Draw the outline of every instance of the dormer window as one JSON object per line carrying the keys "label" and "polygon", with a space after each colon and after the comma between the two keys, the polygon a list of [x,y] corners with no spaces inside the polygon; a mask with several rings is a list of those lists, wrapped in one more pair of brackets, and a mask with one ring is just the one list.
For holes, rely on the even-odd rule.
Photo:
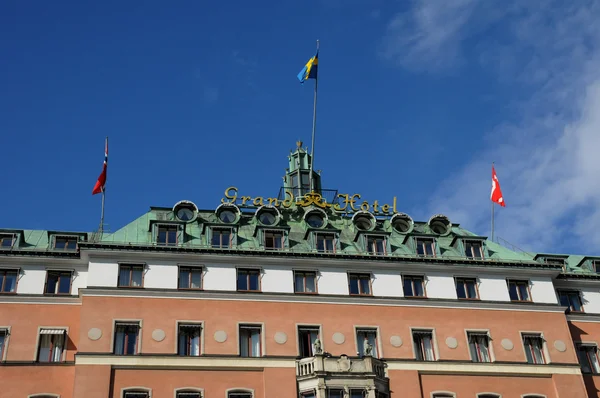
{"label": "dormer window", "polygon": [[78,237],[74,236],[55,236],[54,240],[53,249],[57,250],[72,251],[77,250]]}
{"label": "dormer window", "polygon": [[323,253],[335,253],[336,247],[336,238],[335,234],[331,233],[316,233],[315,236],[316,244],[316,248],[318,252]]}
{"label": "dormer window", "polygon": [[384,236],[365,235],[366,249],[367,253],[375,255],[386,255],[386,240]]}
{"label": "dormer window", "polygon": [[0,234],[0,249],[8,249],[12,248],[16,241],[16,235],[14,234]]}
{"label": "dormer window", "polygon": [[418,256],[422,256],[435,257],[435,240],[432,238],[416,238],[416,252]]}
{"label": "dormer window", "polygon": [[327,218],[325,213],[320,210],[316,209],[312,210],[305,214],[304,219],[307,224],[312,228],[323,228],[327,222]]}
{"label": "dormer window", "polygon": [[599,273],[600,275],[600,260],[593,260],[592,263],[592,269],[595,273]]}
{"label": "dormer window", "polygon": [[464,240],[465,253],[466,257],[474,259],[484,259],[484,253],[483,246],[481,241],[473,240]]}
{"label": "dormer window", "polygon": [[284,231],[264,231],[263,235],[264,237],[264,245],[265,249],[270,250],[280,250],[284,248]]}
{"label": "dormer window", "polygon": [[565,269],[565,260],[561,258],[556,258],[546,257],[548,258],[544,258],[544,263],[554,266],[559,266],[564,269]]}
{"label": "dormer window", "polygon": [[160,225],[158,227],[157,240],[157,244],[167,246],[175,246],[179,243],[177,238],[179,229],[178,226]]}
{"label": "dormer window", "polygon": [[231,248],[233,239],[233,233],[231,228],[213,228],[211,231],[211,246],[214,248]]}

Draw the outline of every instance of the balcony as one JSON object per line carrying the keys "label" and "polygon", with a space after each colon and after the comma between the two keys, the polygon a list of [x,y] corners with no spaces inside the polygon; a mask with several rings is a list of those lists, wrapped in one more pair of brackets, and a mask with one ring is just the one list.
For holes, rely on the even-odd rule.
{"label": "balcony", "polygon": [[345,355],[338,357],[323,355],[316,355],[313,357],[303,358],[296,361],[296,375],[300,392],[307,391],[315,391],[315,398],[325,398],[327,388],[351,390],[363,390],[366,398],[384,397],[389,396],[389,380],[386,375],[386,366],[384,361],[368,356],[357,358],[350,358]]}

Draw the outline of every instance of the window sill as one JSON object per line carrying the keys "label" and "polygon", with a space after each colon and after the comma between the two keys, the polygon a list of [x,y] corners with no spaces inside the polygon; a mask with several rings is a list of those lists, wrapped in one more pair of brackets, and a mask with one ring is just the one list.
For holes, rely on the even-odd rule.
{"label": "window sill", "polygon": [[307,292],[296,291],[293,293],[297,294],[304,295],[318,295],[318,292]]}
{"label": "window sill", "polygon": [[16,292],[0,292],[0,295],[15,295],[18,293]]}
{"label": "window sill", "polygon": [[405,298],[412,299],[425,299],[428,297],[426,296],[418,296],[410,295],[412,296],[404,295]]}
{"label": "window sill", "polygon": [[262,291],[260,290],[242,290],[238,289],[235,291],[245,293],[259,293]]}
{"label": "window sill", "polygon": [[360,293],[349,293],[350,296],[368,297],[373,297],[373,295],[372,294]]}
{"label": "window sill", "polygon": [[126,286],[121,285],[117,286],[118,288],[123,289],[142,289],[145,287],[141,286]]}
{"label": "window sill", "polygon": [[179,288],[176,290],[185,291],[203,291],[203,288]]}
{"label": "window sill", "polygon": [[67,292],[69,293],[43,293],[44,296],[70,296],[72,295],[71,292]]}
{"label": "window sill", "polygon": [[458,298],[458,300],[471,301],[480,301],[480,298]]}
{"label": "window sill", "polygon": [[531,300],[511,300],[511,302],[516,303],[533,303],[533,301]]}

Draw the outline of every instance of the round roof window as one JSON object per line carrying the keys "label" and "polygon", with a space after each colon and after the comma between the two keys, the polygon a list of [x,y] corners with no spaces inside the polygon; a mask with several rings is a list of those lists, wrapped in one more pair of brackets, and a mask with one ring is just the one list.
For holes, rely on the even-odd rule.
{"label": "round roof window", "polygon": [[277,222],[277,215],[274,211],[268,210],[262,210],[264,211],[260,211],[257,217],[259,222],[264,225],[267,226],[272,226],[276,224]]}
{"label": "round roof window", "polygon": [[441,215],[436,215],[431,218],[428,223],[430,230],[434,233],[441,235],[445,235],[451,232],[452,225],[449,219],[445,216],[440,214]]}
{"label": "round roof window", "polygon": [[324,226],[325,222],[324,218],[319,214],[315,212],[310,214],[306,217],[306,220],[307,224],[314,228],[320,228]]}
{"label": "round roof window", "polygon": [[198,209],[194,203],[186,200],[182,200],[174,205],[173,210],[172,210],[178,220],[185,222],[193,221],[197,217]]}
{"label": "round roof window", "polygon": [[233,211],[226,209],[227,210],[222,210],[219,214],[219,219],[224,223],[232,223],[236,220],[236,215]]}
{"label": "round roof window", "polygon": [[365,213],[356,213],[353,218],[353,222],[356,228],[360,230],[366,231],[371,230],[375,227],[375,220],[372,214],[364,212]]}
{"label": "round roof window", "polygon": [[219,220],[223,223],[229,224],[234,223],[239,219],[240,215],[240,211],[238,207],[230,203],[225,203],[216,208],[215,212]]}
{"label": "round roof window", "polygon": [[399,233],[406,234],[411,232],[413,227],[414,223],[411,217],[406,214],[402,213],[398,213],[392,217],[391,222],[392,227]]}

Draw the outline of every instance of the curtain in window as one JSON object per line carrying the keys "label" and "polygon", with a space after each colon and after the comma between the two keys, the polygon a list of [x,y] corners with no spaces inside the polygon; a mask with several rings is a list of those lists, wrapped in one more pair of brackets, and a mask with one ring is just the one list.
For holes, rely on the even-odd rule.
{"label": "curtain in window", "polygon": [[587,351],[585,347],[579,347],[577,351],[579,361],[581,365],[583,373],[591,373],[592,371],[591,367],[590,366],[590,362],[588,358]]}
{"label": "curtain in window", "polygon": [[421,337],[423,341],[423,347],[425,356],[425,360],[429,361],[433,361],[434,360],[434,356],[432,340],[430,336],[428,335],[422,335]]}
{"label": "curtain in window", "polygon": [[472,360],[478,362],[490,362],[489,350],[488,349],[487,336],[483,335],[470,335],[469,338],[469,346]]}
{"label": "curtain in window", "polygon": [[121,267],[119,275],[119,286],[129,286],[130,270],[128,267]]}
{"label": "curtain in window", "polygon": [[133,269],[132,273],[132,277],[131,286],[138,287],[142,286],[142,270],[140,269]]}
{"label": "curtain in window", "polygon": [[124,329],[120,327],[116,330],[115,345],[114,350],[115,354],[119,355],[123,355],[124,353],[124,348],[125,336]]}
{"label": "curtain in window", "polygon": [[43,334],[40,339],[39,360],[41,362],[49,362],[52,340],[52,335],[48,334]]}
{"label": "curtain in window", "polygon": [[260,356],[260,334],[259,330],[256,329],[251,331],[251,347],[252,351],[251,352],[251,356],[257,357]]}
{"label": "curtain in window", "polygon": [[51,353],[51,362],[60,362],[62,358],[63,347],[65,338],[64,334],[60,335],[53,335],[54,346]]}
{"label": "curtain in window", "polygon": [[195,356],[199,356],[200,354],[200,335],[199,331],[195,330],[195,331],[191,332],[190,347],[190,355]]}

